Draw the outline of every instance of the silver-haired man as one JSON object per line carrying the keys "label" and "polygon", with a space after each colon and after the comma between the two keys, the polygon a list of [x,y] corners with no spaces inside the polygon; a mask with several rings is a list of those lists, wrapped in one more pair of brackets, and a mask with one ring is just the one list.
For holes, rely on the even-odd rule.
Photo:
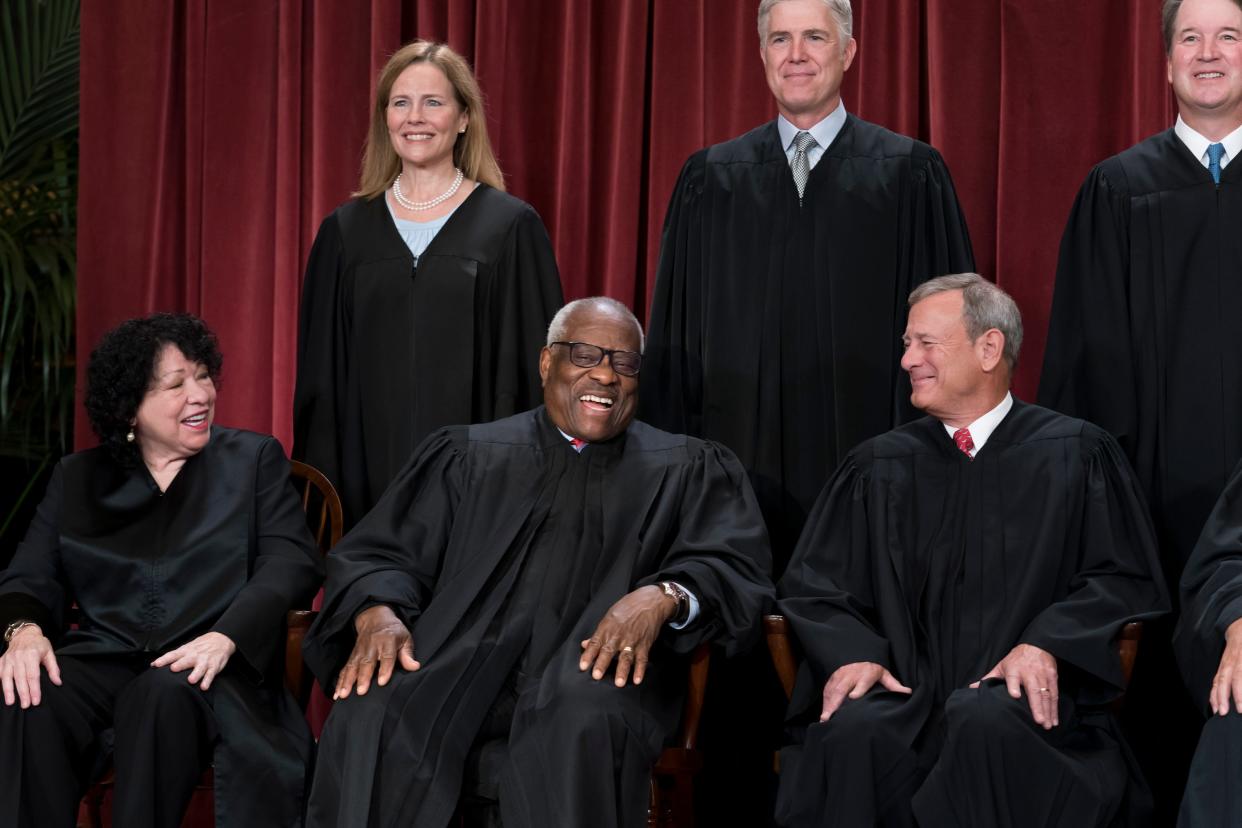
{"label": "silver-haired man", "polygon": [[912,381],[911,402],[928,416],[861,444],[845,458],[819,499],[779,590],[781,606],[806,654],[791,705],[798,742],[784,751],[777,821],[786,826],[1024,826],[1125,824],[1148,804],[1144,785],[1127,764],[1124,744],[1107,704],[1123,691],[1123,676],[1115,638],[1127,622],[1155,617],[1169,610],[1152,531],[1134,476],[1114,440],[1100,428],[1015,399],[1008,389],[1023,337],[1020,315],[1010,296],[973,273],[934,278],[912,292],[901,365]]}

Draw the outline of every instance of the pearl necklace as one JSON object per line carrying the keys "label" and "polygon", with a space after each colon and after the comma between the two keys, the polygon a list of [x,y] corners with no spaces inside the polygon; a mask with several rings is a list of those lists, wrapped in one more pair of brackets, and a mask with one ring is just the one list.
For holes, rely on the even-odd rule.
{"label": "pearl necklace", "polygon": [[421,202],[410,201],[404,195],[400,185],[402,174],[398,174],[393,183],[392,190],[394,197],[401,207],[411,211],[424,211],[432,208],[444,202],[456,194],[464,178],[463,171],[457,167],[455,179],[448,190],[433,199]]}

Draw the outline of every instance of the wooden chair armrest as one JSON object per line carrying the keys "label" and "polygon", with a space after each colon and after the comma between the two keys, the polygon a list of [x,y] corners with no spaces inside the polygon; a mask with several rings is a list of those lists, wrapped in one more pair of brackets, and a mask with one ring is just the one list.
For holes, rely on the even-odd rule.
{"label": "wooden chair armrest", "polygon": [[681,746],[684,750],[692,751],[696,748],[698,731],[703,709],[711,658],[711,645],[705,642],[698,645],[691,655],[686,700],[683,711],[681,731]]}
{"label": "wooden chair armrest", "polygon": [[764,628],[768,646],[774,665],[787,699],[792,697],[797,671],[797,660],[795,656],[788,623],[783,615],[774,614],[764,616]]}
{"label": "wooden chair armrest", "polygon": [[287,613],[286,622],[285,684],[304,710],[309,700],[312,681],[309,673],[305,668],[302,653],[302,642],[317,613],[310,610],[292,610]]}

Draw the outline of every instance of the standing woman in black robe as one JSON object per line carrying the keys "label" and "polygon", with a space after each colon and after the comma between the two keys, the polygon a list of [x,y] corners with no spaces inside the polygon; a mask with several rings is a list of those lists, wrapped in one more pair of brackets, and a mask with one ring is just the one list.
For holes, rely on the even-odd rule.
{"label": "standing woman in black robe", "polygon": [[[299,826],[312,746],[309,728],[282,681],[283,623],[287,610],[308,603],[322,580],[322,566],[289,475],[289,464],[274,437],[212,425],[221,358],[214,336],[200,320],[188,315],[158,314],[124,323],[106,336],[90,357],[85,409],[103,445],[68,456],[58,464],[35,518],[8,569],[0,573],[0,623],[6,648],[0,658],[0,826],[69,828],[98,759],[110,746],[115,770],[113,822],[131,828],[179,825],[204,765],[213,761],[217,826]],[[68,612],[75,603],[79,612],[72,628]]]}
{"label": "standing woman in black robe", "polygon": [[318,466],[342,494],[347,525],[367,513],[419,443],[434,430],[452,424],[485,422],[526,410],[542,401],[536,356],[551,317],[563,302],[559,277],[548,235],[533,207],[505,193],[502,176],[488,141],[481,93],[466,61],[443,44],[417,40],[396,52],[380,73],[358,192],[323,221],[310,255],[302,295],[294,417],[294,457]]}

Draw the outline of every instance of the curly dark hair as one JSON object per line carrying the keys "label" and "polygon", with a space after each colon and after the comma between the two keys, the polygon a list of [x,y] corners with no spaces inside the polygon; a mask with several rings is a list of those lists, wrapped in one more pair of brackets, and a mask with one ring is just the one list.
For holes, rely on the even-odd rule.
{"label": "curly dark hair", "polygon": [[127,320],[107,333],[91,353],[88,364],[85,409],[95,433],[113,456],[124,465],[135,466],[141,461],[137,444],[127,442],[126,435],[142,401],[152,385],[158,357],[165,345],[174,345],[190,360],[206,367],[214,383],[219,377],[222,361],[216,337],[201,319],[187,313],[156,313],[146,317]]}

